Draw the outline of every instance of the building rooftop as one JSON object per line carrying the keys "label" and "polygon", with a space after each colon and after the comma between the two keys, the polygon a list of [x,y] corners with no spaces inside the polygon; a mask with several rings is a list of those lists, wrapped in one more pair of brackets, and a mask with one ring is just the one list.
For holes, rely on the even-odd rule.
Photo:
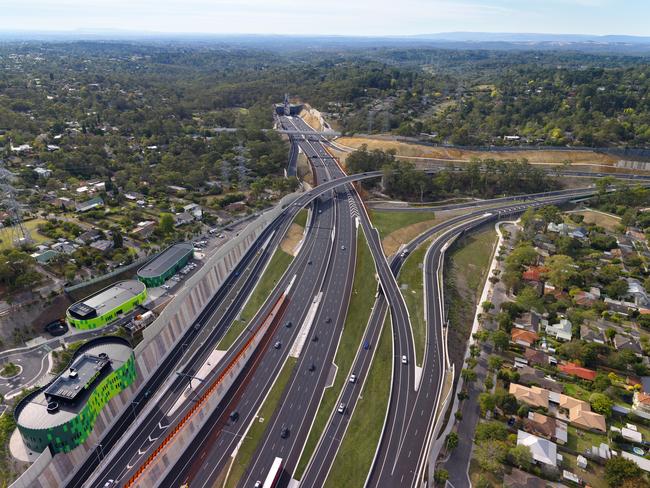
{"label": "building rooftop", "polygon": [[101,291],[100,292],[74,304],[68,310],[73,317],[83,320],[98,317],[114,309],[145,290],[145,285],[137,280],[129,280],[116,283],[110,287]]}
{"label": "building rooftop", "polygon": [[188,253],[193,251],[193,246],[189,243],[181,243],[171,246],[162,253],[137,271],[138,276],[144,278],[154,278],[163,274],[172,267],[184,256]]}
{"label": "building rooftop", "polygon": [[557,445],[547,440],[525,432],[519,429],[517,437],[517,445],[524,445],[530,448],[533,459],[538,462],[555,467],[557,464]]}
{"label": "building rooftop", "polygon": [[[23,427],[33,429],[45,429],[66,423],[77,415],[84,407],[88,398],[94,390],[91,386],[122,366],[132,356],[132,349],[121,339],[102,338],[100,342],[85,349],[76,357],[71,366],[79,373],[76,377],[69,378],[69,369],[23,404],[18,405],[16,422]],[[47,408],[55,400],[58,404],[58,409],[54,410]]]}

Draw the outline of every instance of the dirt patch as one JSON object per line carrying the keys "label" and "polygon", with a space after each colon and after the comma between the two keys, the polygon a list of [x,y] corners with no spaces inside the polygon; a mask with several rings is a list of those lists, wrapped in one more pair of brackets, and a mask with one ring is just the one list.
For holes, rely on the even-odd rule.
{"label": "dirt patch", "polygon": [[593,223],[606,229],[610,231],[615,232],[620,225],[620,218],[614,215],[609,214],[601,212],[590,210],[586,210],[582,211],[570,212],[580,215],[584,216],[584,222],[589,224]]}
{"label": "dirt patch", "polygon": [[305,104],[303,109],[299,115],[307,124],[318,131],[324,130],[322,122],[322,117],[320,113],[316,110],[312,108],[307,104]]}
{"label": "dirt patch", "polygon": [[434,162],[450,162],[459,163],[468,162],[471,158],[518,159],[526,158],[531,164],[560,164],[567,160],[576,165],[603,165],[612,166],[619,161],[619,157],[587,150],[579,151],[545,150],[523,151],[486,151],[468,150],[455,148],[437,147],[366,137],[342,137],[336,140],[337,144],[355,149],[366,143],[369,149],[395,149],[398,156],[406,158],[414,158],[414,162],[419,163],[418,158],[430,159]]}
{"label": "dirt patch", "polygon": [[304,227],[294,223],[292,223],[280,245],[281,249],[292,256],[296,256],[295,251],[296,247],[300,241],[303,237],[304,231]]}

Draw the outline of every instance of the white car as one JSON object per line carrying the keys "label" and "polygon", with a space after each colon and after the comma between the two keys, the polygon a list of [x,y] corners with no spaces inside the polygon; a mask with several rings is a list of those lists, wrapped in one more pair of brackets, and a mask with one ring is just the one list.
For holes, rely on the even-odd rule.
{"label": "white car", "polygon": [[355,374],[352,374],[349,379],[350,384],[351,383],[355,383],[356,382],[356,378],[357,378]]}
{"label": "white car", "polygon": [[406,355],[402,355],[402,356],[401,360],[402,364],[408,364],[408,360]]}
{"label": "white car", "polygon": [[169,285],[163,284],[162,287],[163,289],[168,290],[170,289],[170,286]]}
{"label": "white car", "polygon": [[337,413],[343,414],[345,411],[346,407],[345,403],[340,403],[340,404],[337,410],[339,412]]}

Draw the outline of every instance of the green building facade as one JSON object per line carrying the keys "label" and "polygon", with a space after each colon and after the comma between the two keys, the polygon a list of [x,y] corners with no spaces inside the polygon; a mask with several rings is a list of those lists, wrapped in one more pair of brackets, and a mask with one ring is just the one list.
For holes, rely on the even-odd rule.
{"label": "green building facade", "polygon": [[[84,392],[78,405],[61,405],[55,413],[48,410],[52,400],[46,396],[47,386],[27,396],[17,405],[14,414],[18,429],[27,447],[39,453],[49,446],[53,454],[61,452],[69,452],[84,442],[93,430],[95,421],[103,408],[112,398],[130,386],[136,378],[135,358],[131,346],[118,344],[117,347],[129,348],[113,355],[122,357],[111,361],[111,370],[94,384],[81,387],[91,391]],[[89,345],[92,349],[97,340],[107,339],[111,342],[128,342],[123,339],[109,336],[91,341],[82,347]],[[86,347],[77,351],[75,358],[90,348]],[[116,345],[112,344],[111,349],[115,350]]]}
{"label": "green building facade", "polygon": [[139,280],[148,287],[157,287],[162,285],[186,265],[192,259],[194,250],[192,244],[188,243],[179,243],[168,248],[151,261],[138,270],[137,275]]}
{"label": "green building facade", "polygon": [[85,330],[97,328],[109,324],[123,315],[133,310],[139,305],[145,302],[147,295],[146,286],[136,280],[129,280],[117,283],[69,307],[66,313],[67,322],[76,328]]}

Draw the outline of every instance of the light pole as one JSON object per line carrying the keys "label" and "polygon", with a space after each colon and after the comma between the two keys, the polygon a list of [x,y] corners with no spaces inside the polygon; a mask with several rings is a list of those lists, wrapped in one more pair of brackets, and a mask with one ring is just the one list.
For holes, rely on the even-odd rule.
{"label": "light pole", "polygon": [[195,379],[201,383],[203,383],[204,379],[178,371],[176,371],[176,374],[180,376],[188,378],[188,383],[192,392],[194,393],[195,399],[196,400],[198,400],[198,395],[192,388],[191,379]]}

